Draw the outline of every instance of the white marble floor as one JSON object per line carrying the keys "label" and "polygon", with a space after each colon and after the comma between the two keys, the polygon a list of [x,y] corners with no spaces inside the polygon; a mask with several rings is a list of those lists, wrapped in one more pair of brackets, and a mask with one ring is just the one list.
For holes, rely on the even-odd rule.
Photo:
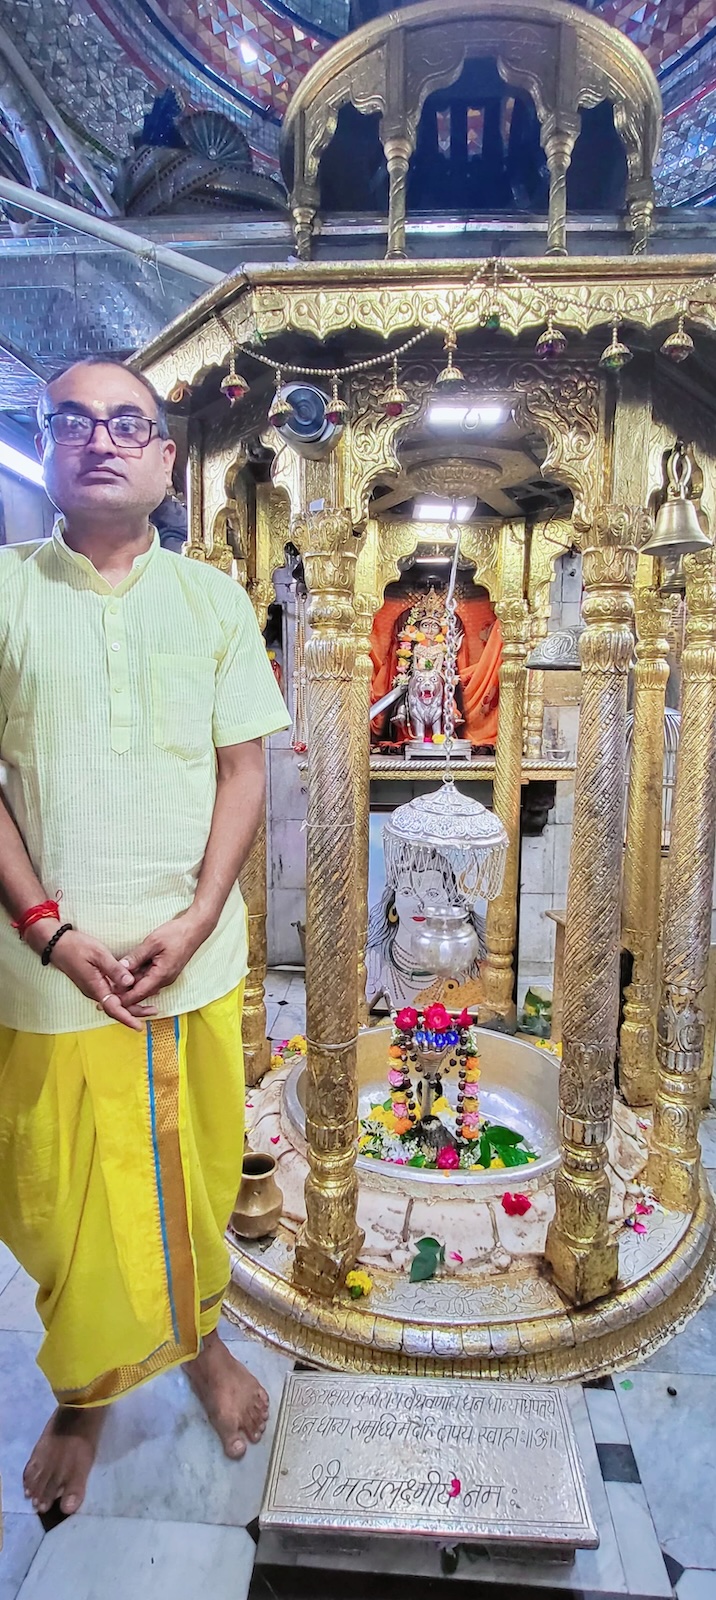
{"label": "white marble floor", "polygon": [[[277,1568],[254,1567],[253,1524],[260,1506],[272,1433],[240,1463],[228,1463],[181,1373],[171,1372],[118,1403],[110,1413],[82,1514],[46,1534],[22,1494],[22,1467],[52,1405],[50,1391],[34,1360],[40,1337],[33,1286],[5,1248],[0,1245],[0,1474],[4,1515],[4,1543],[0,1558],[0,1600],[205,1600],[247,1600],[280,1600],[348,1593],[337,1572],[333,1588],[300,1586],[295,1566],[277,1579]],[[601,1551],[580,1556],[576,1569],[540,1579],[539,1594],[639,1595],[641,1599],[716,1600],[716,1452],[716,1300],[712,1300],[680,1334],[638,1369],[574,1394],[580,1443],[603,1530]],[[224,1320],[221,1331],[270,1391],[274,1419],[289,1359],[259,1344],[239,1339],[236,1328]],[[282,1020],[272,1031],[277,1039],[303,1028],[303,981],[293,973],[272,973],[269,1002]],[[379,1545],[361,1563],[365,1600],[386,1594],[378,1575],[401,1577],[401,1550]],[[517,1597],[525,1580],[516,1572],[491,1573],[472,1564],[455,1575],[489,1591],[499,1576]],[[414,1600],[426,1598],[441,1571],[427,1557],[411,1581]],[[716,1185],[716,1113],[711,1111],[703,1126],[704,1154]]]}
{"label": "white marble floor", "polygon": [[[32,1284],[0,1245],[0,1369],[0,1470],[5,1518],[5,1541],[0,1557],[0,1600],[123,1600],[195,1600],[207,1593],[215,1600],[242,1600],[249,1590],[255,1546],[246,1529],[258,1516],[274,1428],[241,1462],[229,1463],[181,1371],[170,1372],[111,1407],[82,1514],[46,1534],[22,1493],[22,1470],[30,1449],[53,1405],[50,1389],[34,1360],[40,1337]],[[222,1319],[223,1337],[269,1390],[273,1420],[290,1360],[256,1343],[240,1339],[234,1326]]]}
{"label": "white marble floor", "polygon": [[269,971],[265,987],[265,994],[268,1038],[278,1041],[291,1038],[294,1034],[305,1032],[305,978],[302,970],[287,968],[279,968]]}

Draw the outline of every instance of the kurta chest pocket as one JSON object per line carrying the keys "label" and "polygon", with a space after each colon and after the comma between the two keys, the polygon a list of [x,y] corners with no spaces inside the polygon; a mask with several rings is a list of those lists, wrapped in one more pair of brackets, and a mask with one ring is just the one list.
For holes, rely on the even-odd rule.
{"label": "kurta chest pocket", "polygon": [[216,661],[210,657],[175,654],[154,654],[150,658],[153,738],[157,746],[185,760],[195,759],[206,755],[212,746],[212,729],[216,668]]}

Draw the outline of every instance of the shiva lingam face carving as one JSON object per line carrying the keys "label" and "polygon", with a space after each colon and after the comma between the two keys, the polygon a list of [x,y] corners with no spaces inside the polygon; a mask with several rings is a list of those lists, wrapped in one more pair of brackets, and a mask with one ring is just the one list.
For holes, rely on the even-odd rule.
{"label": "shiva lingam face carving", "polygon": [[[424,992],[436,983],[436,974],[426,971],[413,952],[412,939],[416,918],[427,910],[443,905],[445,901],[445,888],[441,872],[427,870],[423,879],[421,900],[406,891],[385,888],[380,900],[371,907],[366,957],[368,973],[366,992],[370,1009],[384,996],[392,1012],[427,1001],[428,997]],[[479,909],[473,906],[469,916],[478,936],[480,955],[469,977],[476,978],[486,950],[485,920],[482,901]],[[466,995],[466,999],[472,1003],[472,996]]]}

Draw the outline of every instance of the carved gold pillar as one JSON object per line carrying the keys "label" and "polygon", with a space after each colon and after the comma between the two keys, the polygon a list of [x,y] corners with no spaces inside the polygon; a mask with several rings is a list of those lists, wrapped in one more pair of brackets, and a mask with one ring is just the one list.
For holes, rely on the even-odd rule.
{"label": "carved gold pillar", "polygon": [[319,202],[319,191],[313,172],[309,175],[306,170],[306,122],[305,111],[301,110],[296,120],[294,138],[294,185],[291,197],[291,207],[296,255],[300,261],[310,261],[311,255],[313,229]]}
{"label": "carved gold pillar", "polygon": [[[270,1043],[266,1034],[265,983],[267,968],[267,825],[265,811],[249,855],[240,874],[240,886],[247,909],[248,923],[248,971],[245,982],[242,1021],[242,1034],[246,1082],[248,1087],[255,1085],[270,1068]],[[261,631],[266,627],[269,605],[274,598],[274,585],[250,579],[248,589]]]}
{"label": "carved gold pillar", "polygon": [[[544,706],[545,676],[543,671],[529,670],[527,674],[526,691],[526,703],[524,737],[524,752],[528,762],[541,760],[543,752]],[[544,617],[532,617],[530,627],[528,652],[534,650],[548,634],[548,619]]]}
{"label": "carved gold pillar", "polygon": [[411,140],[406,137],[393,137],[386,140],[384,146],[389,182],[389,201],[387,259],[399,259],[405,256],[407,200],[407,178],[412,149]]}
{"label": "carved gold pillar", "polygon": [[405,256],[408,170],[414,144],[414,136],[410,138],[406,108],[406,36],[402,27],[394,27],[388,34],[385,49],[385,69],[386,99],[385,112],[381,122],[381,139],[387,166],[389,185],[388,237],[386,255],[388,259],[399,259]]}
{"label": "carved gold pillar", "polygon": [[546,1255],[558,1287],[576,1304],[588,1303],[612,1290],[617,1280],[618,1248],[608,1231],[609,1186],[606,1143],[611,1127],[618,1017],[623,826],[625,791],[624,762],[628,669],[633,649],[632,594],[643,515],[615,505],[600,510],[585,540],[583,558],[585,632],[581,638],[582,692],[564,956],[564,1006],[558,1123],[563,1162],[555,1184],[556,1214],[547,1234]]}
{"label": "carved gold pillar", "polygon": [[675,606],[670,597],[649,586],[636,589],[635,602],[637,637],[632,740],[625,858],[622,944],[633,956],[632,980],[626,992],[620,1040],[619,1088],[630,1106],[644,1106],[653,1103],[656,1080],[655,1021],[657,1002],[665,694],[669,671],[667,660]]}
{"label": "carved gold pillar", "polygon": [[716,827],[716,557],[711,553],[685,558],[687,618],[685,646],[682,659],[681,725],[669,849],[662,943],[662,976],[657,1028],[657,1088],[651,1150],[646,1176],[660,1202],[671,1209],[690,1213],[696,1204],[699,1181],[699,1079],[704,1047],[705,1019],[699,1001],[706,984],[708,968]]}
{"label": "carved gold pillar", "polygon": [[356,1048],[358,1024],[358,931],[356,806],[354,781],[356,640],[354,632],[353,596],[357,555],[351,516],[347,510],[325,510],[296,519],[296,540],[303,553],[311,632],[306,648],[308,744],[307,891],[307,1070],[306,1132],[309,1166],[305,1192],[307,1217],[296,1244],[294,1276],[298,1286],[328,1296],[338,1288],[355,1260],[363,1238],[356,1224],[357,1187],[355,1165],[357,1130]]}
{"label": "carved gold pillar", "polygon": [[266,1018],[264,986],[267,968],[267,938],[266,925],[267,903],[267,841],[265,812],[239,880],[248,915],[248,973],[245,981],[242,1020],[242,1033],[246,1083],[249,1088],[257,1083],[270,1067],[270,1043],[266,1034]]}
{"label": "carved gold pillar", "polygon": [[370,805],[370,694],[372,675],[372,664],[369,651],[373,617],[380,603],[378,596],[356,592],[354,599],[354,629],[356,644],[356,658],[354,680],[354,708],[353,712],[355,740],[353,768],[355,791],[356,829],[358,938],[358,1017],[360,1026],[368,1022],[366,953],[369,914],[368,897]]}
{"label": "carved gold pillar", "polygon": [[547,255],[567,255],[567,202],[566,179],[574,145],[580,126],[578,119],[562,118],[556,127],[552,119],[543,129],[542,141],[550,176],[547,247]]}
{"label": "carved gold pillar", "polygon": [[628,185],[626,201],[629,227],[632,233],[632,254],[642,254],[646,248],[652,227],[655,207],[653,181],[648,177]]}
{"label": "carved gold pillar", "polygon": [[493,808],[506,827],[509,841],[503,886],[499,896],[488,904],[486,926],[487,956],[480,973],[485,1001],[480,1008],[480,1023],[489,1026],[499,1025],[514,1031],[516,1020],[513,965],[517,924],[517,901],[520,859],[520,814],[525,684],[525,661],[528,649],[528,612],[524,600],[512,598],[497,602],[496,608],[503,639],[499,684],[499,714],[493,792]]}

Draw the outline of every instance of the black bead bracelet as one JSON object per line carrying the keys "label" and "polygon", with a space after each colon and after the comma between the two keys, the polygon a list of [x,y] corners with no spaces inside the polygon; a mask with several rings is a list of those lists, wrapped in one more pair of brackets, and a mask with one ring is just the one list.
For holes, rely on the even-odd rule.
{"label": "black bead bracelet", "polygon": [[41,961],[43,966],[49,965],[54,948],[63,935],[68,931],[73,931],[73,925],[69,922],[60,926],[48,942],[41,954]]}

